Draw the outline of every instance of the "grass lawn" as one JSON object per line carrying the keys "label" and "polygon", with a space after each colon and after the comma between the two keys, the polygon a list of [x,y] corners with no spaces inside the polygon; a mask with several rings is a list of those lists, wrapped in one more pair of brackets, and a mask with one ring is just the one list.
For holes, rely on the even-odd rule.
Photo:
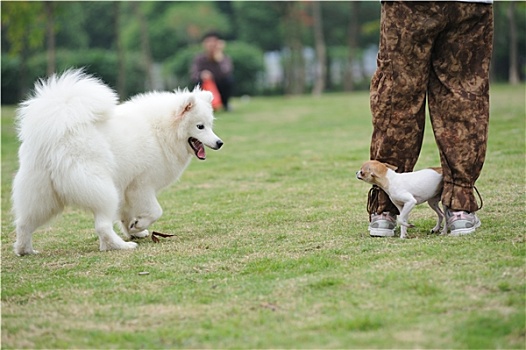
{"label": "grass lawn", "polygon": [[[35,256],[15,257],[12,247],[15,237],[10,205],[11,182],[17,167],[13,108],[2,106],[2,348],[439,348],[525,348],[525,87],[492,86],[491,121],[487,162],[477,185],[485,204],[479,215],[483,226],[468,237],[428,235],[436,217],[428,206],[418,206],[410,215],[416,227],[408,230],[409,239],[368,237],[367,230],[366,198],[369,187],[355,178],[355,173],[368,157],[371,128],[368,93],[331,94],[320,97],[265,97],[234,101],[234,113],[218,113],[215,130],[226,144],[221,151],[208,151],[206,162],[194,160],[179,182],[162,192],[159,198],[165,214],[151,229],[176,235],[154,244],[150,238],[138,240],[139,246],[135,251],[99,252],[91,214],[70,207],[48,227],[41,228],[34,237],[34,247],[42,253]],[[439,165],[437,150],[429,123],[417,169]]]}

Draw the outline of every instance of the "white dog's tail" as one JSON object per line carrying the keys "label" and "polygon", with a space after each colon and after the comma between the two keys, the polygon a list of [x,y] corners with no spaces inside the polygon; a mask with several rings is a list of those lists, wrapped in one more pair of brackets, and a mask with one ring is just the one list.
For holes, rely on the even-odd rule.
{"label": "white dog's tail", "polygon": [[60,75],[54,75],[46,80],[41,80],[36,83],[33,96],[22,102],[17,112],[17,118],[19,137],[21,141],[28,141],[37,143],[44,140],[58,140],[67,133],[74,133],[95,122],[106,120],[118,102],[118,96],[114,91],[97,78],[86,74],[81,70],[76,69],[67,71]]}

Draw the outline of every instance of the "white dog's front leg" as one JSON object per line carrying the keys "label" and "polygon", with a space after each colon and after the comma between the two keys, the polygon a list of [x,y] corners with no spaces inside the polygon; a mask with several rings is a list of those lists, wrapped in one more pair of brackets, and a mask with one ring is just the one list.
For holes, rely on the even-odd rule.
{"label": "white dog's front leg", "polygon": [[[120,220],[119,224],[121,231],[126,239],[130,239],[133,237],[138,238],[142,238],[147,237],[149,236],[149,232],[148,230],[144,230],[139,232],[131,231],[129,228],[131,222],[135,222],[136,220],[129,219],[125,219],[121,221]],[[123,216],[126,217],[130,217],[128,216]]]}
{"label": "white dog's front leg", "polygon": [[113,250],[132,249],[137,248],[137,243],[133,242],[126,242],[113,231],[111,218],[106,217],[100,213],[95,213],[95,225],[96,231],[99,236],[100,246],[101,251]]}
{"label": "white dog's front leg", "polygon": [[161,207],[156,199],[154,190],[140,193],[135,192],[127,194],[127,200],[126,207],[129,209],[122,213],[122,229],[124,233],[136,237],[144,237],[149,236],[148,227],[160,218],[163,212]]}
{"label": "white dog's front leg", "polygon": [[[130,219],[128,226],[129,233],[133,236],[140,237],[144,237],[148,235],[147,228],[156,221],[162,216],[162,208],[158,205],[154,208],[153,206],[149,211],[144,211]],[[144,235],[144,231],[146,231],[146,235]]]}

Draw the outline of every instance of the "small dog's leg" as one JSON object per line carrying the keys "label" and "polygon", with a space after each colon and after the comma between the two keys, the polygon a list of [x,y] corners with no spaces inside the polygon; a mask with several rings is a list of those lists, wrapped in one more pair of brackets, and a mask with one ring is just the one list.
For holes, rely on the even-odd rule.
{"label": "small dog's leg", "polygon": [[437,222],[435,226],[431,231],[431,233],[438,233],[441,229],[442,221],[444,220],[445,216],[439,205],[440,200],[440,196],[436,196],[428,200],[428,203],[431,208],[432,209],[436,212],[437,216]]}
{"label": "small dog's leg", "polygon": [[403,227],[408,227],[410,228],[415,226],[411,224],[408,221],[409,214],[412,209],[413,209],[417,202],[413,197],[405,202],[402,208],[399,208],[400,214],[397,220],[399,224]]}
{"label": "small dog's leg", "polygon": [[407,230],[407,226],[403,225],[401,225],[400,228],[400,233],[401,231],[400,237],[401,239],[405,239],[406,237]]}

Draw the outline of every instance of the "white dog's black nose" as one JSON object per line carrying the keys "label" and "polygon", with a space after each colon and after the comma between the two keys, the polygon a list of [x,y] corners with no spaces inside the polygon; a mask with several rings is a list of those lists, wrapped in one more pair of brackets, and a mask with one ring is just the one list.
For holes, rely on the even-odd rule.
{"label": "white dog's black nose", "polygon": [[216,140],[216,149],[220,149],[223,145],[224,144],[222,140],[218,140],[217,142]]}

